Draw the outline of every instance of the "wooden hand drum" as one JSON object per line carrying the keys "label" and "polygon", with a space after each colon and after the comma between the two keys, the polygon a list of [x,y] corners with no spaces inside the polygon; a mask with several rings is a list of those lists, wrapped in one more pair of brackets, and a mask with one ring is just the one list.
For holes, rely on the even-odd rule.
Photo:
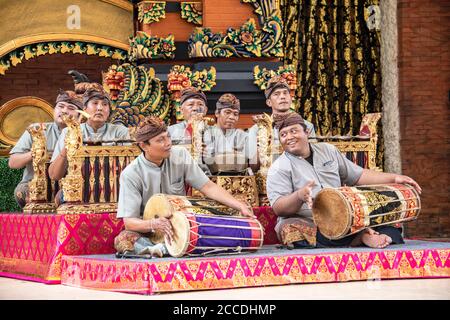
{"label": "wooden hand drum", "polygon": [[349,235],[357,233],[367,228],[405,222],[417,219],[421,208],[420,198],[418,193],[412,186],[404,184],[386,184],[382,185],[372,185],[351,187],[329,188],[325,188],[318,193],[314,200],[313,207],[313,215],[314,221],[321,233],[326,237],[333,240],[342,238]]}
{"label": "wooden hand drum", "polygon": [[[144,210],[143,217],[144,220],[148,220],[162,217],[171,219],[175,212],[189,212],[194,214],[229,215],[239,216],[240,212],[231,208],[222,205],[216,201],[208,199],[191,198],[184,196],[160,194],[155,194],[148,200]],[[164,236],[160,231],[156,231],[148,238],[155,243],[160,243],[164,242]]]}

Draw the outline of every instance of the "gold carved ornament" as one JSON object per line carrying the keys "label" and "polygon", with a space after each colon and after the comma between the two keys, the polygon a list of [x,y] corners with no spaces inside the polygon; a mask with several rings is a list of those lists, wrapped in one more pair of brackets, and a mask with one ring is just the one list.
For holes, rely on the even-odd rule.
{"label": "gold carved ornament", "polygon": [[68,164],[67,175],[61,181],[62,188],[66,202],[81,202],[82,198],[82,183],[83,179],[81,171],[82,163],[82,159],[74,157],[82,146],[83,141],[82,138],[82,134],[80,124],[75,118],[68,115],[63,115],[63,120],[67,126],[67,133],[64,140],[67,153],[67,160]]}
{"label": "gold carved ornament", "polygon": [[32,157],[32,164],[34,172],[33,179],[28,183],[30,192],[29,201],[26,205],[23,210],[24,213],[54,213],[56,208],[55,204],[46,202],[48,199],[48,188],[46,172],[47,163],[50,157],[47,151],[45,133],[46,127],[44,123],[30,125],[27,129],[31,136],[33,141],[31,149]]}
{"label": "gold carved ornament", "polygon": [[[63,119],[67,125],[67,133],[65,139],[65,145],[67,152],[68,169],[66,177],[61,180],[62,188],[64,195],[65,203],[58,207],[57,212],[59,214],[102,213],[106,212],[112,213],[117,211],[117,204],[119,188],[117,181],[121,171],[134,159],[141,153],[139,149],[136,145],[126,146],[83,146],[81,127],[76,119],[65,115]],[[83,200],[83,193],[85,181],[87,178],[90,190],[94,190],[95,179],[91,173],[90,178],[83,177],[82,170],[82,166],[88,159],[92,168],[97,156],[100,164],[104,164],[107,160],[110,168],[109,177],[109,181],[111,190],[109,202],[105,202],[104,188],[98,195],[98,203],[91,192],[89,199]],[[99,179],[100,185],[104,186],[106,180],[104,175],[100,174]],[[88,117],[89,115],[81,111],[79,112]]]}
{"label": "gold carved ornament", "polygon": [[262,115],[257,115],[253,117],[253,120],[256,124],[258,128],[257,137],[257,150],[259,158],[260,166],[259,172],[264,175],[267,175],[267,172],[270,167],[272,163],[272,144],[273,146],[272,137],[272,126],[273,122],[272,117],[265,113]]}
{"label": "gold carved ornament", "polygon": [[204,114],[194,114],[190,120],[192,127],[192,135],[191,150],[191,154],[193,158],[197,163],[201,163],[202,159],[203,151],[203,134],[206,129],[208,125],[212,125],[215,120],[211,118],[202,116]]}
{"label": "gold carved ornament", "polygon": [[367,168],[372,170],[383,171],[376,164],[377,145],[378,141],[377,126],[378,121],[381,119],[381,113],[368,113],[363,118],[360,127],[359,135],[355,136],[345,135],[347,136],[316,136],[316,139],[333,145],[343,154],[351,153],[355,154],[360,152],[367,154]]}

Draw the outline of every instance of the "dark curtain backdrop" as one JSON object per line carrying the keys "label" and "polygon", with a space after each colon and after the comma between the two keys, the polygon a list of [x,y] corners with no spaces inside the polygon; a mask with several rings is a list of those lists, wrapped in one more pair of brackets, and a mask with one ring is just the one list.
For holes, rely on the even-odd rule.
{"label": "dark curtain backdrop", "polygon": [[[281,0],[280,5],[284,26],[284,43],[285,53],[284,64],[292,64],[296,67],[298,85],[296,93],[299,103],[299,113],[314,124],[318,134],[357,134],[363,114],[381,111],[380,30],[375,29],[369,30],[367,23],[370,14],[368,8],[373,5],[379,5],[379,0]],[[382,168],[382,135],[379,130],[378,156],[377,162]]]}

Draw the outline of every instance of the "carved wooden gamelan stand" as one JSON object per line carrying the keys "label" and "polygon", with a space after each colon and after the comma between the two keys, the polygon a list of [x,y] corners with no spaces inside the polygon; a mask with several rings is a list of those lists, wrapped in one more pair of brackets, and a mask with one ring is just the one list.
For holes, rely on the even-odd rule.
{"label": "carved wooden gamelan stand", "polygon": [[[273,161],[273,153],[279,153],[279,151],[273,143],[272,130],[273,120],[268,114],[264,113],[263,115],[258,115],[253,117],[253,121],[255,122],[258,127],[257,138],[257,150],[260,164],[260,168],[256,174],[257,187],[260,206],[271,206],[267,197],[266,184],[266,180],[268,171]],[[276,150],[272,149],[276,148]]]}
{"label": "carved wooden gamelan stand", "polygon": [[[256,181],[256,177],[252,175],[213,175],[209,179],[229,192],[235,197],[247,203],[253,207],[259,207],[258,191]],[[202,156],[203,134],[207,124],[206,120],[199,117],[194,119],[192,124],[193,128],[193,132],[191,153],[194,161],[200,162]],[[199,191],[193,190],[192,197],[204,197]]]}
{"label": "carved wooden gamelan stand", "polygon": [[81,129],[79,123],[72,118],[66,117],[65,119],[68,129],[65,139],[65,143],[67,151],[68,167],[68,172],[66,176],[61,182],[65,202],[57,208],[57,214],[101,213],[113,213],[117,211],[117,203],[119,192],[119,179],[121,171],[133,160],[140,154],[139,148],[135,146],[83,146]]}
{"label": "carved wooden gamelan stand", "polygon": [[31,150],[32,154],[32,162],[34,173],[33,179],[29,183],[29,201],[24,208],[22,212],[29,214],[35,214],[56,213],[56,205],[54,202],[54,197],[58,189],[58,182],[51,180],[48,176],[48,167],[51,156],[47,151],[45,133],[45,124],[41,124],[36,125],[32,125],[27,129],[31,136],[33,141]]}

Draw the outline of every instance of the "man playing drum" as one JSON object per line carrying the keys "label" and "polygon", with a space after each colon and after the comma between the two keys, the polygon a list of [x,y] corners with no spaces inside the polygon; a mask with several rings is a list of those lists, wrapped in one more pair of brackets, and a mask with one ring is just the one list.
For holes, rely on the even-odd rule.
{"label": "man playing drum", "polygon": [[285,152],[273,163],[268,172],[267,181],[267,189],[268,197],[274,211],[279,217],[275,229],[280,240],[295,247],[316,247],[355,246],[363,244],[373,248],[383,248],[391,244],[403,243],[401,229],[390,226],[380,226],[373,229],[369,228],[356,234],[348,236],[338,240],[330,240],[323,236],[313,223],[311,209],[313,200],[322,188],[335,188],[343,186],[395,183],[399,184],[406,183],[412,185],[420,194],[421,188],[414,180],[407,176],[373,171],[361,168],[344,157],[336,147],[326,143],[309,144],[305,123],[301,116],[295,113],[291,113],[286,117],[276,120],[276,126],[280,134],[280,142]]}
{"label": "man playing drum", "polygon": [[[185,148],[172,148],[172,143],[166,125],[159,118],[151,116],[141,121],[136,132],[136,140],[143,153],[129,164],[121,174],[117,218],[123,218],[126,230],[117,237],[115,245],[117,249],[121,241],[139,234],[146,234],[158,231],[163,233],[170,242],[173,238],[173,231],[170,221],[166,218],[153,218],[146,221],[141,218],[147,202],[152,195],[159,193],[186,196],[186,183],[199,190],[207,197],[239,211],[245,216],[253,216],[251,209],[245,204],[235,199],[227,191],[210,181]],[[167,250],[163,244],[156,245],[147,241],[146,245],[151,247],[149,253],[156,256],[167,254]]]}
{"label": "man playing drum", "polygon": [[[215,114],[217,119],[217,124],[204,132],[204,141],[206,148],[205,162],[209,167],[212,173],[217,173],[216,169],[225,163],[216,163],[219,161],[224,162],[228,165],[235,164],[241,166],[246,167],[246,160],[247,134],[243,130],[235,128],[239,118],[240,108],[240,102],[238,98],[229,92],[221,96],[217,102]],[[235,153],[241,154],[243,157],[229,157]],[[230,161],[241,161],[244,163],[229,163]],[[224,157],[218,158],[219,155]]]}
{"label": "man playing drum", "polygon": [[[25,131],[20,138],[14,147],[10,152],[9,167],[13,169],[19,169],[25,167],[22,180],[17,186],[14,192],[16,200],[19,206],[23,208],[27,202],[29,194],[28,182],[32,180],[34,175],[32,163],[32,156],[31,152],[32,144],[32,138],[29,132]],[[61,134],[61,132],[66,126],[62,118],[63,113],[75,117],[79,116],[76,110],[82,110],[82,100],[72,91],[65,91],[61,90],[57,97],[54,112],[54,122],[49,123],[45,123],[45,129],[46,147],[48,152],[52,153]]]}

